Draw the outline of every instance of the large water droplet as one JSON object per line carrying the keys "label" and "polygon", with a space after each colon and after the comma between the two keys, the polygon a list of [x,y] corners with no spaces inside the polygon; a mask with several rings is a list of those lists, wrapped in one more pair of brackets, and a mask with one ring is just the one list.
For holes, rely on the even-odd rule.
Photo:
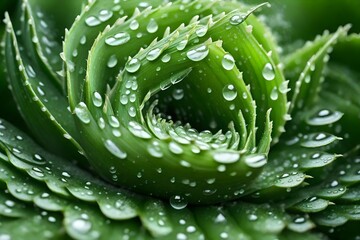
{"label": "large water droplet", "polygon": [[184,209],[187,205],[188,203],[184,197],[179,195],[175,195],[171,197],[169,201],[170,201],[170,204],[174,209],[179,210]]}
{"label": "large water droplet", "polygon": [[270,94],[271,101],[272,100],[274,101],[277,100],[279,95],[278,92],[276,85],[272,90]]}
{"label": "large water droplet", "polygon": [[228,53],[226,54],[225,54],[222,60],[222,64],[223,68],[227,70],[231,70],[233,69],[235,65],[235,61],[232,55]]}
{"label": "large water droplet", "polygon": [[209,50],[207,46],[205,45],[201,45],[203,46],[198,47],[187,52],[187,56],[190,60],[195,61],[195,62],[200,61],[207,57],[208,53],[209,55]]}
{"label": "large water droplet", "polygon": [[148,145],[148,148],[147,149],[149,154],[154,157],[158,158],[162,158],[163,157],[163,153],[160,147],[158,142],[156,141],[155,140],[152,144]]}
{"label": "large water droplet", "polygon": [[103,22],[107,21],[108,20],[113,16],[113,12],[105,9],[103,11],[102,9],[99,13],[99,20]]}
{"label": "large water droplet", "polygon": [[155,33],[158,29],[158,25],[156,21],[154,21],[156,20],[152,18],[149,22],[147,26],[147,28],[146,28],[149,33]]}
{"label": "large water droplet", "polygon": [[90,27],[99,25],[101,22],[97,17],[93,16],[90,16],[85,19],[85,23],[89,26],[90,26]]}
{"label": "large water droplet", "polygon": [[152,61],[156,59],[160,56],[161,52],[161,49],[160,48],[156,48],[148,52],[147,56],[146,57],[147,60]]}
{"label": "large water droplet", "polygon": [[263,154],[255,154],[251,155],[245,156],[244,161],[249,167],[255,168],[259,168],[263,166],[267,163],[267,159],[265,155]]}
{"label": "large water droplet", "polygon": [[136,20],[132,20],[134,21],[131,21],[129,26],[131,30],[137,30],[139,27],[139,22]]}
{"label": "large water droplet", "polygon": [[115,54],[111,55],[107,63],[107,65],[109,68],[113,68],[117,65],[118,61],[118,60]]}
{"label": "large water droplet", "polygon": [[230,84],[226,85],[223,89],[222,94],[223,92],[223,96],[225,100],[230,101],[234,100],[237,96],[237,92],[234,86],[235,85]]}
{"label": "large water droplet", "polygon": [[274,79],[275,77],[275,73],[273,67],[270,63],[266,63],[263,69],[262,74],[265,79],[269,81]]}
{"label": "large water droplet", "polygon": [[120,123],[118,119],[114,116],[111,116],[109,119],[109,125],[114,128],[116,128],[120,127]]}
{"label": "large water droplet", "polygon": [[205,24],[205,26],[201,26],[200,28],[196,30],[196,34],[198,37],[202,37],[205,36],[206,32],[207,34],[208,28]]}
{"label": "large water droplet", "polygon": [[76,232],[83,233],[83,234],[89,232],[91,230],[92,224],[86,219],[81,218],[74,220],[71,224],[71,226]]}
{"label": "large water droplet", "polygon": [[181,154],[183,153],[183,149],[180,145],[175,142],[170,142],[169,145],[169,149],[172,153],[177,154]]}
{"label": "large water droplet", "polygon": [[125,159],[127,156],[126,152],[122,151],[113,141],[108,139],[104,143],[104,145],[110,153],[117,157],[121,159]]}
{"label": "large water droplet", "polygon": [[126,43],[130,40],[130,35],[126,32],[121,32],[114,35],[115,36],[108,37],[105,41],[105,43],[111,46],[117,46],[122,45]]}
{"label": "large water droplet", "polygon": [[76,108],[75,106],[75,113],[79,120],[85,124],[86,124],[90,123],[91,119],[90,113],[89,112],[87,108],[87,106],[84,102],[80,102]]}
{"label": "large water droplet", "polygon": [[213,158],[216,162],[225,164],[229,164],[237,162],[240,158],[240,154],[239,152],[231,151],[218,151],[213,154]]}
{"label": "large water droplet", "polygon": [[166,63],[170,61],[171,59],[171,58],[170,54],[165,54],[161,59],[162,62]]}
{"label": "large water droplet", "polygon": [[313,116],[307,120],[307,122],[309,125],[316,126],[326,125],[334,123],[341,119],[341,118],[343,115],[343,113],[337,111],[333,111],[326,109],[322,109],[324,110],[320,110],[315,116]]}
{"label": "large water droplet", "polygon": [[188,42],[188,40],[186,39],[182,40],[178,43],[178,44],[176,48],[178,48],[176,49],[180,51],[183,50],[185,48]]}
{"label": "large water droplet", "polygon": [[244,21],[246,16],[242,14],[237,14],[231,17],[229,22],[230,22],[231,25],[238,25]]}
{"label": "large water droplet", "polygon": [[143,126],[138,123],[134,121],[130,121],[129,124],[129,131],[135,136],[144,139],[150,139],[151,137],[150,133],[145,130]]}
{"label": "large water droplet", "polygon": [[94,105],[94,106],[99,107],[102,105],[103,101],[101,94],[98,92],[94,92],[92,100]]}
{"label": "large water droplet", "polygon": [[172,95],[175,100],[179,100],[183,99],[184,95],[184,90],[182,89],[174,89],[172,93]]}
{"label": "large water droplet", "polygon": [[137,71],[140,67],[141,66],[141,62],[136,58],[131,59],[126,65],[125,68],[129,73],[133,73]]}

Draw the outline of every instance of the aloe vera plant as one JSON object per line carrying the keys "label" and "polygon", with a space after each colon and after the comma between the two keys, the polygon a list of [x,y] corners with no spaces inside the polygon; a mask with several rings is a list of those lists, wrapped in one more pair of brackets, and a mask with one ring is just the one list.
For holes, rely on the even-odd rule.
{"label": "aloe vera plant", "polygon": [[[2,32],[0,90],[2,104],[0,115],[0,239],[176,239],[360,239],[357,229],[360,218],[360,178],[359,131],[356,127],[360,112],[359,66],[360,44],[359,26],[337,22],[342,16],[336,16],[328,26],[331,30],[315,37],[312,32],[318,27],[291,28],[300,22],[293,13],[303,5],[310,18],[318,19],[322,7],[303,1],[273,1],[273,8],[268,3],[248,4],[239,1],[209,0],[146,1],[130,0],[56,1],[24,0],[17,3],[8,1],[0,3],[0,12],[6,12]],[[338,2],[349,9],[358,9],[355,1]],[[349,23],[357,23],[357,13],[348,13]]]}

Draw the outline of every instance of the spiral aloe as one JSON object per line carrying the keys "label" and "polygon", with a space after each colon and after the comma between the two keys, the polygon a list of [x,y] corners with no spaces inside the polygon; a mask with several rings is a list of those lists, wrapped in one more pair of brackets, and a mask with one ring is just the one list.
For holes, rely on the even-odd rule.
{"label": "spiral aloe", "polygon": [[[359,219],[359,195],[360,167],[357,130],[353,128],[359,116],[359,89],[357,81],[360,74],[355,62],[360,55],[360,35],[351,32],[350,25],[341,26],[332,33],[326,32],[303,45],[300,31],[290,31],[287,38],[272,17],[282,11],[275,0],[275,8],[266,3],[251,5],[236,1],[214,0],[141,1],[127,0],[66,1],[59,6],[55,1],[24,0],[12,9],[4,2],[5,15],[1,59],[4,72],[0,80],[1,99],[17,106],[1,109],[0,127],[0,239],[15,239],[31,235],[37,238],[112,239],[324,239],[346,235],[348,239],[359,239],[356,229]],[[287,5],[291,12],[293,3]],[[299,39],[289,41],[294,35]]]}

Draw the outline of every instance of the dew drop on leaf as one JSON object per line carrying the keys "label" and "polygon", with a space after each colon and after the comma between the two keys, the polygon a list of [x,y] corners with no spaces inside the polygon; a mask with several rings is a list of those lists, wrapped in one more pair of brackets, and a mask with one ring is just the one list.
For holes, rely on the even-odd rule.
{"label": "dew drop on leaf", "polygon": [[130,35],[126,32],[121,32],[119,33],[118,33],[113,36],[106,38],[105,43],[109,45],[110,46],[118,46],[122,45],[126,43],[130,40]]}
{"label": "dew drop on leaf", "polygon": [[125,159],[127,156],[126,152],[122,151],[112,140],[109,139],[104,142],[104,145],[109,152],[115,156],[121,159]]}
{"label": "dew drop on leaf", "polygon": [[129,26],[131,30],[137,30],[139,27],[139,22],[137,20],[133,20],[131,21]]}
{"label": "dew drop on leaf", "polygon": [[240,158],[240,154],[238,152],[228,151],[217,151],[213,154],[213,158],[216,162],[220,163],[229,164],[237,162]]}
{"label": "dew drop on leaf", "polygon": [[107,63],[107,65],[109,68],[113,68],[117,65],[118,61],[116,55],[114,54],[112,55],[111,55]]}
{"label": "dew drop on leaf", "polygon": [[133,73],[137,71],[140,67],[141,66],[141,62],[136,58],[131,59],[126,65],[125,68],[129,73]]}
{"label": "dew drop on leaf", "polygon": [[75,220],[71,223],[71,227],[76,231],[83,234],[89,232],[91,229],[92,225],[88,220],[81,218]]}
{"label": "dew drop on leaf", "polygon": [[278,91],[277,87],[274,87],[271,92],[270,95],[271,100],[275,101],[276,100],[278,99],[279,95],[278,96]]}
{"label": "dew drop on leaf", "polygon": [[156,48],[148,52],[148,53],[146,57],[147,60],[152,61],[153,61],[159,57],[161,53],[161,49],[160,48]]}
{"label": "dew drop on leaf", "polygon": [[262,167],[267,163],[267,159],[265,155],[263,154],[255,154],[251,155],[245,156],[244,161],[248,166],[254,168],[258,168]]}
{"label": "dew drop on leaf", "polygon": [[187,57],[191,60],[196,62],[199,61],[204,60],[202,59],[206,58],[209,53],[209,50],[207,46],[203,45],[201,46],[196,48],[188,51],[187,53]]}
{"label": "dew drop on leaf", "polygon": [[265,79],[269,81],[273,80],[275,77],[275,73],[273,67],[270,63],[266,63],[262,71],[262,74]]}
{"label": "dew drop on leaf", "polygon": [[234,86],[235,85],[230,84],[226,85],[223,89],[222,94],[223,92],[223,96],[225,100],[230,101],[234,100],[237,96],[237,92]]}
{"label": "dew drop on leaf", "polygon": [[91,120],[90,114],[85,103],[84,102],[80,102],[76,108],[75,106],[75,113],[79,120],[85,124],[89,124]]}
{"label": "dew drop on leaf", "polygon": [[93,94],[93,98],[92,98],[94,106],[99,107],[102,105],[103,101],[102,97],[100,93],[95,91]]}
{"label": "dew drop on leaf", "polygon": [[91,27],[99,25],[101,22],[97,17],[93,16],[90,16],[86,18],[85,21],[86,24]]}
{"label": "dew drop on leaf", "polygon": [[176,88],[178,89],[174,89],[172,93],[172,95],[175,100],[179,100],[183,99],[184,95],[184,91],[185,90],[181,89]]}
{"label": "dew drop on leaf", "polygon": [[239,14],[232,16],[230,19],[230,24],[233,25],[238,25],[244,21],[245,17],[244,15],[240,15]]}
{"label": "dew drop on leaf", "polygon": [[149,33],[155,33],[158,29],[158,25],[156,21],[154,21],[156,20],[152,18],[149,22],[147,26],[147,28],[146,28]]}
{"label": "dew drop on leaf", "polygon": [[225,54],[222,60],[222,65],[224,69],[228,70],[232,70],[235,65],[235,61],[232,55],[228,53],[226,54]]}
{"label": "dew drop on leaf", "polygon": [[179,210],[184,209],[187,205],[188,204],[186,200],[183,196],[177,195],[175,195],[171,197],[169,201],[170,201],[170,204],[174,209]]}

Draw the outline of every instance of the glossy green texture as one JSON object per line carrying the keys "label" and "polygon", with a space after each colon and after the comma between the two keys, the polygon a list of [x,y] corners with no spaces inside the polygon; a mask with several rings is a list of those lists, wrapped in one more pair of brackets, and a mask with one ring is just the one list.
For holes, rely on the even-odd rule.
{"label": "glossy green texture", "polygon": [[[239,1],[211,0],[146,1],[128,0],[63,1],[25,0],[18,3],[5,1],[0,4],[0,11],[8,10],[0,30],[3,36],[1,52],[0,99],[4,103],[0,113],[0,239],[34,237],[41,239],[330,239],[341,237],[348,239],[358,239],[360,166],[358,145],[360,133],[356,127],[359,120],[360,106],[358,81],[360,74],[357,62],[360,56],[360,41],[356,3],[348,1],[323,2],[273,0],[270,4],[249,5]],[[320,11],[329,4],[343,8],[341,14]],[[298,18],[299,8],[311,24]]]}

